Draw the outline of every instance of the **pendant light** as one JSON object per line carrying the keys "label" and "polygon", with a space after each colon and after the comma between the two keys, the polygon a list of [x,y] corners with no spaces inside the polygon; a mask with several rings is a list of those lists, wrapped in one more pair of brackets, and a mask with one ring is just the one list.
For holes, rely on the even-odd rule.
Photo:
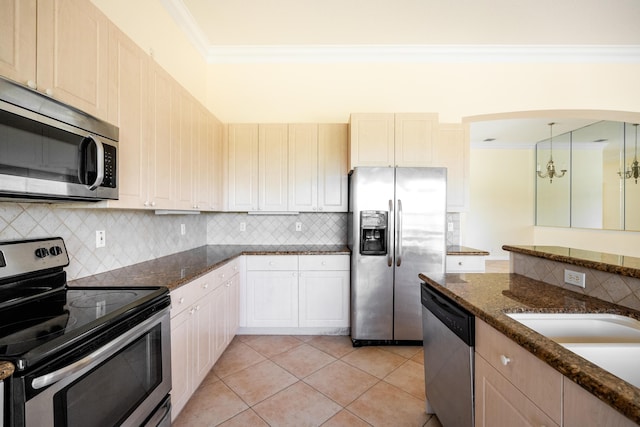
{"label": "pendant light", "polygon": [[638,128],[638,123],[632,125],[635,127],[635,134],[634,155],[634,159],[630,166],[625,172],[617,172],[620,176],[626,178],[624,179],[634,178],[636,184],[638,183],[638,179],[640,176],[640,170],[639,163],[637,157]]}
{"label": "pendant light", "polygon": [[560,173],[556,172],[555,165],[553,159],[553,133],[552,129],[555,122],[550,122],[552,123],[548,123],[550,130],[550,157],[547,163],[546,168],[546,172],[542,173],[538,164],[537,169],[537,175],[541,178],[549,178],[551,183],[553,182],[553,178],[560,178],[564,176],[567,171],[566,169],[561,169]]}

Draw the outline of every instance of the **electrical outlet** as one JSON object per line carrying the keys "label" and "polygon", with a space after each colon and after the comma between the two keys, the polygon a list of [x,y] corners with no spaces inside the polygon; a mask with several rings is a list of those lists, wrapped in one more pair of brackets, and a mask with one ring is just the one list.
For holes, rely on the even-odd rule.
{"label": "electrical outlet", "polygon": [[96,233],[96,248],[106,247],[106,232],[103,230],[97,230]]}
{"label": "electrical outlet", "polygon": [[565,283],[580,287],[585,288],[586,284],[585,283],[585,273],[578,272],[566,269],[564,271],[564,281]]}
{"label": "electrical outlet", "polygon": [[245,222],[241,222],[239,228],[241,232],[245,232],[246,230],[246,224]]}
{"label": "electrical outlet", "polygon": [[296,221],[295,226],[296,231],[302,231],[302,224],[301,222],[297,222]]}
{"label": "electrical outlet", "polygon": [[451,222],[449,222],[448,225],[448,230],[449,232],[453,232],[454,230],[454,224]]}
{"label": "electrical outlet", "polygon": [[181,235],[185,235],[186,233],[186,229],[185,224],[181,224],[180,227],[180,231]]}

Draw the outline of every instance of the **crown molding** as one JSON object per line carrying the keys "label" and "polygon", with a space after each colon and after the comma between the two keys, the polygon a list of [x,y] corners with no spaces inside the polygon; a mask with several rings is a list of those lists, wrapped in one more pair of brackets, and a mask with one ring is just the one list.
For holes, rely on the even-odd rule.
{"label": "crown molding", "polygon": [[279,46],[210,46],[204,55],[208,63],[281,63],[285,62],[304,63],[523,63],[625,63],[636,64],[640,63],[640,45],[619,46],[555,45],[299,45]]}
{"label": "crown molding", "polygon": [[159,0],[183,32],[205,59],[207,63],[215,64],[234,63],[619,63],[640,64],[640,45],[472,45],[422,45],[418,44],[406,45],[215,45],[210,42],[182,0]]}

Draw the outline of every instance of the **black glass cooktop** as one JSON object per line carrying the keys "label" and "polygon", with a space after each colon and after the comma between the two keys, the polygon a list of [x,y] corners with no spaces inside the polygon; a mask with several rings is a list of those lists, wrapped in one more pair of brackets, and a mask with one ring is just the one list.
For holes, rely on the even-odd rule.
{"label": "black glass cooktop", "polygon": [[110,325],[122,321],[149,306],[156,305],[159,299],[165,298],[165,305],[169,305],[167,288],[63,288],[38,298],[33,299],[23,304],[15,304],[0,311],[0,360],[20,361],[17,365],[25,367],[33,360],[41,358],[45,352],[50,353],[53,349],[62,347],[81,338],[85,338]]}

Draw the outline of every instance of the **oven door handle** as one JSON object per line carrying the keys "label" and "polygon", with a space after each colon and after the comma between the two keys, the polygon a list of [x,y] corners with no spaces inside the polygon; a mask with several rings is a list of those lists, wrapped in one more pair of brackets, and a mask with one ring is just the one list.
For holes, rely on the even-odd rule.
{"label": "oven door handle", "polygon": [[94,364],[98,364],[107,359],[128,345],[140,336],[143,332],[147,331],[152,324],[157,323],[165,316],[168,315],[168,309],[166,309],[147,319],[133,328],[102,347],[79,360],[71,364],[57,370],[33,379],[31,385],[35,389],[40,389],[55,383],[84,369]]}

